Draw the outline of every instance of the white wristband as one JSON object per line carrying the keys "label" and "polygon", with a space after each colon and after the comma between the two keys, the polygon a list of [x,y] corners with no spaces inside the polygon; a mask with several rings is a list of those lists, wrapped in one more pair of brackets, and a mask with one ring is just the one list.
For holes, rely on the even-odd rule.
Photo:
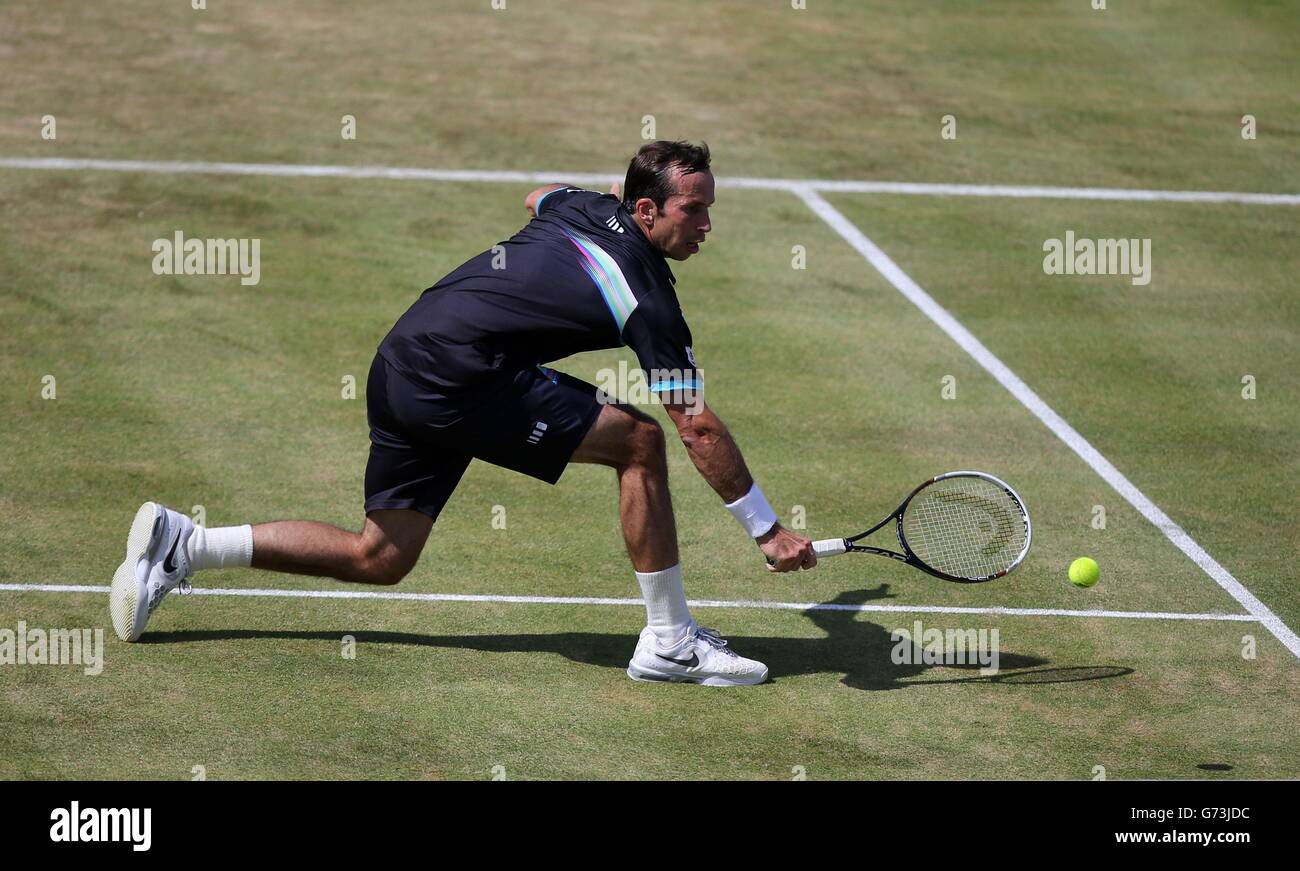
{"label": "white wristband", "polygon": [[727,503],[726,507],[752,538],[757,538],[768,532],[777,522],[777,517],[756,483],[754,483],[749,492],[735,502]]}

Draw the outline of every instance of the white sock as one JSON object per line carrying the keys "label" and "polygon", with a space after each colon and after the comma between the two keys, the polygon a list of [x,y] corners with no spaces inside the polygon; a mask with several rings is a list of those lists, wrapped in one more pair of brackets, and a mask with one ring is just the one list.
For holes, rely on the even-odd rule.
{"label": "white sock", "polygon": [[685,599],[680,563],[660,571],[647,573],[635,572],[637,580],[642,591],[647,611],[647,624],[656,636],[661,646],[668,648],[678,641],[695,625]]}
{"label": "white sock", "polygon": [[187,553],[194,571],[215,568],[246,567],[251,565],[253,545],[252,526],[248,525],[208,529],[197,524],[187,543]]}

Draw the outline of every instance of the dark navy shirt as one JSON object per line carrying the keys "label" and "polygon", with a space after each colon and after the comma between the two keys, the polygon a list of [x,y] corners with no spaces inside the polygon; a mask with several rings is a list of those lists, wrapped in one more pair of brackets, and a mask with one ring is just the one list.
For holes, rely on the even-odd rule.
{"label": "dark navy shirt", "polygon": [[481,397],[508,383],[520,368],[542,364],[583,351],[628,346],[634,350],[654,392],[701,387],[694,362],[691,335],[674,291],[675,279],[666,262],[615,196],[569,187],[546,193],[536,205],[537,216],[513,237],[473,258],[425,291],[387,334],[378,352],[405,377],[437,397],[454,401]]}

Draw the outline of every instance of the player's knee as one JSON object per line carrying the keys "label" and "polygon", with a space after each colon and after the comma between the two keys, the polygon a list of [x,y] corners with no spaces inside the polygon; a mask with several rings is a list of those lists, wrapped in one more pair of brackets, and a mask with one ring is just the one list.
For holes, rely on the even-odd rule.
{"label": "player's knee", "polygon": [[666,448],[664,431],[658,422],[650,418],[638,418],[628,439],[628,465],[657,469],[666,467]]}
{"label": "player's knee", "polygon": [[409,573],[412,566],[393,560],[381,560],[371,565],[369,571],[371,583],[379,585],[395,585],[401,582]]}
{"label": "player's knee", "polygon": [[397,550],[389,548],[378,550],[364,550],[359,555],[354,568],[357,581],[378,585],[395,585],[405,578],[414,567],[416,559]]}

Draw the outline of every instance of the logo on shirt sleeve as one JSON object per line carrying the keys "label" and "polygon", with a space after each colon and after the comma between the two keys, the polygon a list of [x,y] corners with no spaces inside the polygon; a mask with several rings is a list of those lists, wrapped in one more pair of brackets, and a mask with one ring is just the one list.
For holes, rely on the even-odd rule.
{"label": "logo on shirt sleeve", "polygon": [[685,348],[686,357],[692,366],[698,366],[694,357],[692,347],[688,345]]}

